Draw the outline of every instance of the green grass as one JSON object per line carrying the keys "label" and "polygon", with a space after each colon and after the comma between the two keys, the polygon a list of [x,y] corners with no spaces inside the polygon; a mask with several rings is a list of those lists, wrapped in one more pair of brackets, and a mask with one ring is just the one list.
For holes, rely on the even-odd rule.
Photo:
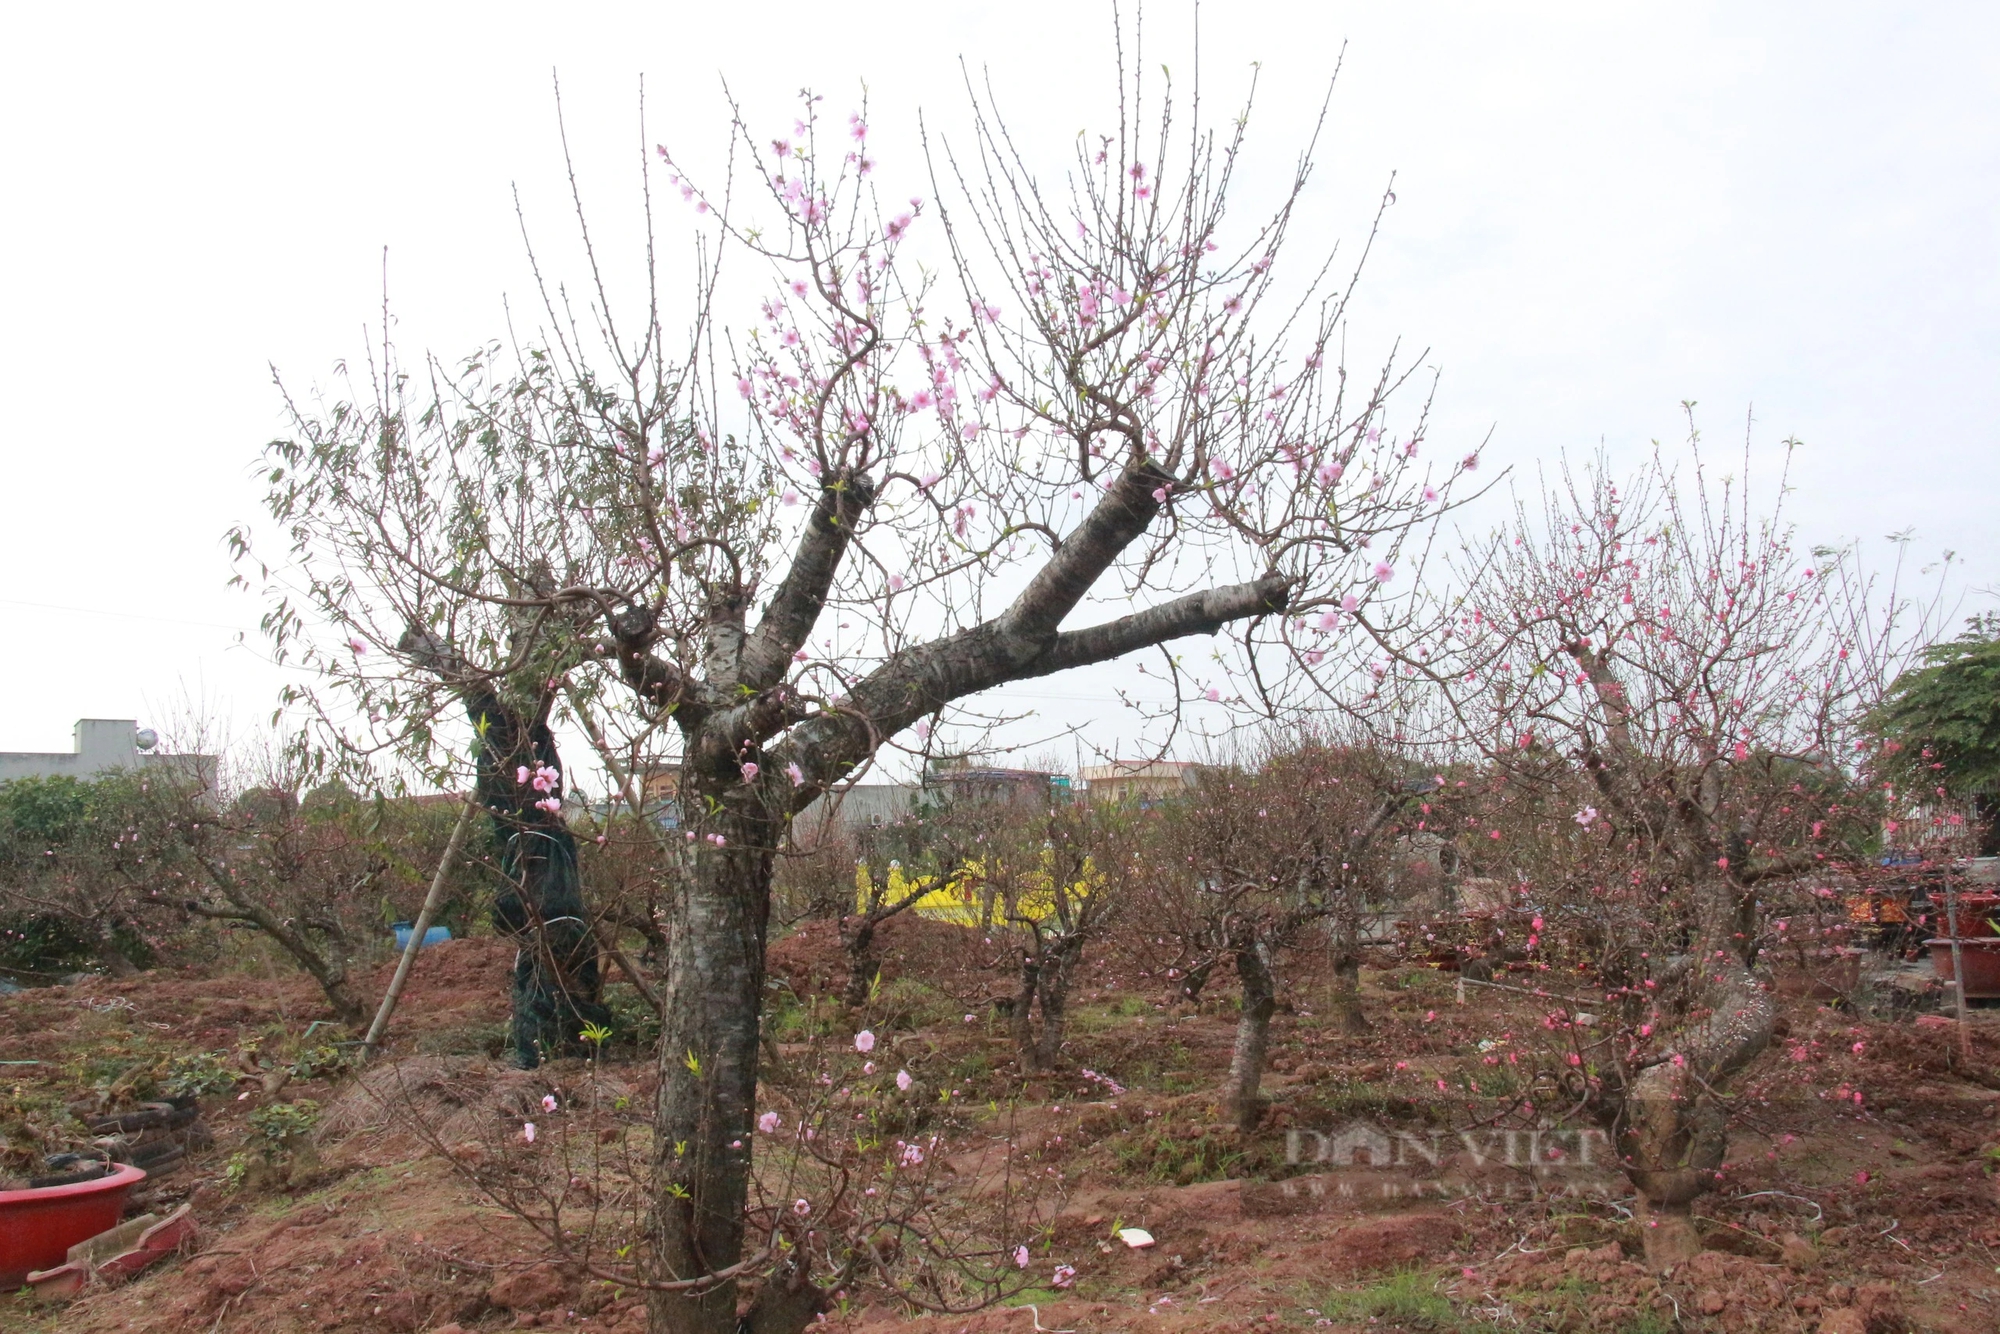
{"label": "green grass", "polygon": [[[1551,1291],[1515,1295],[1502,1322],[1462,1310],[1439,1290],[1439,1272],[1413,1269],[1399,1272],[1363,1288],[1321,1292],[1313,1308],[1337,1324],[1366,1324],[1375,1329],[1425,1334],[1431,1331],[1453,1334],[1547,1334],[1553,1331],[1583,1329],[1595,1285],[1567,1279]],[[1674,1334],[1673,1322],[1654,1312],[1640,1311],[1628,1317],[1617,1334]]]}
{"label": "green grass", "polygon": [[916,978],[904,976],[879,986],[871,997],[867,1007],[869,1014],[881,1017],[881,1027],[904,1030],[921,1030],[945,1025],[959,1018],[960,1006],[955,999],[938,988]]}
{"label": "green grass", "polygon": [[1486,1322],[1466,1323],[1448,1298],[1438,1291],[1436,1275],[1419,1270],[1404,1270],[1359,1290],[1329,1292],[1320,1297],[1315,1305],[1322,1315],[1338,1323],[1386,1322],[1388,1328],[1418,1331],[1482,1331],[1498,1328]]}
{"label": "green grass", "polygon": [[1230,1169],[1245,1158],[1233,1132],[1219,1126],[1199,1128],[1156,1123],[1145,1132],[1131,1136],[1114,1149],[1121,1168],[1126,1174],[1164,1183],[1184,1185],[1227,1178]]}

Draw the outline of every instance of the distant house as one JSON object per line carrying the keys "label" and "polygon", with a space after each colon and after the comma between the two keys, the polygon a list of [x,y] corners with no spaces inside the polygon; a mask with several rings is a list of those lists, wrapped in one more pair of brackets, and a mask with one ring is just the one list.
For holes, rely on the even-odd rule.
{"label": "distant house", "polygon": [[1142,805],[1150,805],[1184,793],[1194,784],[1200,766],[1193,763],[1154,760],[1150,761],[1113,761],[1104,765],[1082,767],[1080,776],[1085,784],[1087,797],[1094,804],[1116,804],[1130,800]]}
{"label": "distant house", "polygon": [[149,729],[140,729],[134,719],[79,719],[74,726],[74,751],[67,753],[0,752],[0,782],[26,778],[70,777],[85,781],[118,770],[166,769],[196,778],[212,793],[218,776],[215,756],[195,754],[164,754],[157,751],[157,736]]}
{"label": "distant house", "polygon": [[794,827],[801,834],[817,830],[829,824],[840,831],[847,832],[886,828],[916,815],[922,789],[915,784],[873,783],[837,788],[816,798],[795,818]]}
{"label": "distant house", "polygon": [[1000,804],[1045,811],[1051,802],[1067,801],[1071,793],[1068,776],[1045,771],[977,766],[964,762],[946,761],[933,766],[923,775],[926,794],[950,804]]}

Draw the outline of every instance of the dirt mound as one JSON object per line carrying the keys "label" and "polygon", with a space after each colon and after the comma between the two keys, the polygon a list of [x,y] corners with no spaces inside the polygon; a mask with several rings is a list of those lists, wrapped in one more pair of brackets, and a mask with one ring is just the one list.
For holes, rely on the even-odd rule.
{"label": "dirt mound", "polygon": [[[448,1146],[517,1136],[526,1122],[545,1121],[551,1110],[547,1098],[562,1108],[574,1102],[581,1073],[573,1063],[552,1063],[532,1071],[519,1070],[484,1058],[420,1056],[373,1066],[343,1088],[324,1112],[315,1135],[322,1144],[335,1143],[365,1132],[402,1132]],[[599,1075],[589,1080],[592,1099],[608,1101],[631,1097],[632,1088],[614,1076]]]}
{"label": "dirt mound", "polygon": [[1646,1316],[1727,1331],[1797,1332],[1839,1331],[1843,1334],[1899,1334],[1908,1327],[1898,1290],[1891,1283],[1847,1284],[1809,1281],[1778,1266],[1719,1251],[1706,1251],[1661,1278],[1628,1259],[1613,1241],[1599,1247],[1512,1254],[1477,1270],[1478,1281],[1508,1298],[1515,1307],[1566,1320],[1567,1327],[1607,1331],[1625,1331]]}
{"label": "dirt mound", "polygon": [[1340,1229],[1333,1237],[1302,1252],[1302,1257],[1317,1261],[1327,1273],[1345,1276],[1400,1269],[1427,1263],[1449,1256],[1464,1228],[1457,1218],[1443,1213],[1413,1213],[1361,1219]]}

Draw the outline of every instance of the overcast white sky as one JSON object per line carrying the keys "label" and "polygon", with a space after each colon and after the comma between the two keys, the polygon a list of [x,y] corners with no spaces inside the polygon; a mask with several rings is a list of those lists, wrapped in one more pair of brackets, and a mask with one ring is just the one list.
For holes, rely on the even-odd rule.
{"label": "overcast white sky", "polygon": [[[1006,4],[17,6],[0,30],[0,455],[14,576],[0,590],[0,749],[66,749],[77,716],[161,718],[189,695],[245,728],[272,709],[281,676],[235,638],[261,608],[226,587],[225,528],[258,517],[250,462],[280,424],[270,365],[306,386],[361,349],[379,308],[385,245],[401,343],[455,355],[502,331],[502,298],[528,295],[510,191],[519,185],[539,240],[567,242],[549,76],[562,76],[572,146],[609,227],[626,215],[639,77],[645,75],[651,133],[696,159],[722,146],[720,79],[767,125],[789,126],[794,93],[811,84],[843,113],[868,83],[885,183],[928,194],[911,143],[919,110],[945,130],[963,122],[958,56],[986,69],[1018,135],[1054,175],[1078,129],[1102,127],[1113,86],[1108,5],[1011,0]],[[1302,235],[1356,241],[1390,171],[1398,189],[1353,317],[1357,344],[1423,346],[1443,373],[1434,443],[1449,451],[1493,433],[1488,462],[1519,466],[1604,443],[1620,458],[1680,433],[1680,401],[1697,399],[1709,440],[1733,450],[1753,406],[1758,453],[1802,438],[1792,512],[1810,542],[1914,530],[1920,553],[1961,552],[1968,586],[2000,584],[2000,105],[2000,7],[1990,3],[1862,4],[1235,3],[1204,10],[1202,68],[1211,110],[1225,114],[1262,61],[1249,193],[1273,189],[1299,146],[1344,41],[1348,54]],[[1147,61],[1190,73],[1191,7],[1153,0]],[[1044,708],[1067,687],[1042,681],[1019,699]],[[1075,685],[1088,712],[1107,684]]]}

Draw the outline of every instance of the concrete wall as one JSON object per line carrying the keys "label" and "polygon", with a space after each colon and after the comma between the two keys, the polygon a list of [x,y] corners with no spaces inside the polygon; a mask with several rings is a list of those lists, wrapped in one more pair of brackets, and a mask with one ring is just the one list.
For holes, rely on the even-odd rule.
{"label": "concrete wall", "polygon": [[216,772],[215,757],[200,755],[172,755],[141,751],[136,742],[138,726],[132,719],[81,719],[75,724],[73,753],[0,752],[0,782],[23,778],[65,776],[86,780],[111,770],[165,767],[196,774],[212,789]]}

